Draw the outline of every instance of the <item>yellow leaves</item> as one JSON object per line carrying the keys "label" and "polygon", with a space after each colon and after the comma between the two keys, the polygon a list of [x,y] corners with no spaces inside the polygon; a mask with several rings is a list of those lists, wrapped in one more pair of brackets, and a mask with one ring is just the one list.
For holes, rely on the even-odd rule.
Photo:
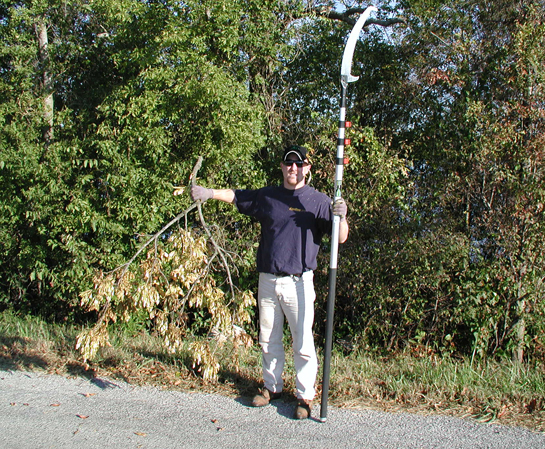
{"label": "yellow leaves", "polygon": [[192,269],[197,267],[187,267],[182,265],[175,269],[171,273],[171,279],[176,282],[177,282],[187,289],[200,278],[199,273],[194,272]]}
{"label": "yellow leaves", "polygon": [[165,292],[165,296],[175,297],[176,298],[184,296],[184,290],[178,286],[174,284],[169,284],[166,291]]}
{"label": "yellow leaves", "polygon": [[[116,282],[115,277],[111,274],[105,277],[103,271],[98,271],[94,278],[94,288],[83,292],[80,295],[80,305],[88,311],[98,311],[106,303],[111,301],[116,291],[115,281]],[[126,279],[125,281],[118,290],[118,294],[123,293],[126,289]]]}
{"label": "yellow leaves", "polygon": [[158,305],[160,301],[160,297],[158,291],[149,284],[145,283],[138,286],[135,293],[133,297],[133,305],[136,310],[140,310],[142,309],[149,312],[152,312],[154,308]]}
{"label": "yellow leaves", "polygon": [[76,350],[79,350],[85,362],[88,360],[93,358],[99,348],[109,344],[109,336],[106,325],[103,323],[100,324],[88,330],[83,331],[77,336],[76,343]]}
{"label": "yellow leaves", "polygon": [[166,334],[168,330],[168,316],[167,312],[163,311],[159,311],[155,317],[155,327],[157,332],[161,335],[166,335]]}
{"label": "yellow leaves", "polygon": [[122,277],[121,279],[117,280],[118,284],[117,285],[116,294],[118,298],[123,299],[125,295],[129,295],[132,288],[132,283],[135,277],[133,273],[128,270]]}
{"label": "yellow leaves", "polygon": [[93,294],[93,290],[89,289],[89,290],[85,291],[80,294],[80,305],[85,309],[89,311],[98,311],[101,305],[100,301]]}
{"label": "yellow leaves", "polygon": [[241,292],[240,298],[237,302],[236,315],[238,322],[242,324],[251,322],[250,310],[256,305],[256,301],[254,296],[251,291]]}
{"label": "yellow leaves", "polygon": [[191,296],[188,300],[188,304],[192,307],[201,308],[206,307],[209,309],[214,309],[218,302],[222,302],[225,295],[223,291],[215,287],[215,282],[213,279],[209,279],[207,283],[199,283],[196,288],[195,294]]}
{"label": "yellow leaves", "polygon": [[163,334],[163,338],[164,342],[166,348],[169,353],[176,353],[182,346],[183,333],[181,328],[177,326],[172,322],[168,324],[166,330]]}
{"label": "yellow leaves", "polygon": [[[148,318],[154,331],[161,337],[168,352],[175,353],[181,349],[188,323],[192,323],[193,328],[206,331],[213,328],[221,335],[234,340],[236,345],[242,343],[246,345],[253,343],[251,337],[243,331],[243,326],[251,321],[250,309],[256,304],[252,292],[238,292],[234,286],[217,286],[216,279],[217,267],[212,264],[217,258],[217,251],[213,252],[206,237],[198,236],[187,230],[176,231],[166,240],[157,240],[153,248],[147,251],[135,268],[129,271],[127,263],[108,274],[97,272],[93,288],[80,294],[80,303],[86,309],[100,312],[98,324],[78,334],[76,347],[86,361],[93,358],[101,347],[108,345],[108,324],[119,320],[128,321],[135,316]],[[219,365],[209,344],[221,344],[219,339],[192,344],[194,367],[206,381],[216,381]]]}
{"label": "yellow leaves", "polygon": [[253,340],[250,335],[245,332],[234,335],[236,336],[235,337],[235,344],[237,345],[241,345],[247,348],[250,348],[253,344]]}
{"label": "yellow leaves", "polygon": [[220,366],[219,362],[212,352],[208,341],[198,341],[191,344],[190,348],[192,351],[193,363],[192,367],[198,372],[200,372],[204,381],[216,381]]}
{"label": "yellow leaves", "polygon": [[95,277],[95,288],[97,297],[102,298],[111,298],[114,293],[114,275],[109,275],[104,278],[102,272],[98,272],[100,273]]}

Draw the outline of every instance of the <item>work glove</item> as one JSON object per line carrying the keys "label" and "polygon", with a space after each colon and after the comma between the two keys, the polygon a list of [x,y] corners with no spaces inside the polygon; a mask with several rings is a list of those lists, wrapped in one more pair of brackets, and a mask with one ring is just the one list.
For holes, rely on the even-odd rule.
{"label": "work glove", "polygon": [[345,201],[341,198],[338,198],[333,204],[332,211],[334,215],[340,216],[341,220],[341,221],[345,219],[347,212],[347,205]]}
{"label": "work glove", "polygon": [[213,198],[213,189],[209,189],[204,187],[195,185],[191,187],[190,195],[194,202],[195,201],[199,201],[202,203],[206,202],[209,199]]}

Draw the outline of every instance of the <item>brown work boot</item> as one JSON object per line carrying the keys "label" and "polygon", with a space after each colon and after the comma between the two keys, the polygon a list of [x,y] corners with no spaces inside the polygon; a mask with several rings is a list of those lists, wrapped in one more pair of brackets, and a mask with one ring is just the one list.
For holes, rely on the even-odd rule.
{"label": "brown work boot", "polygon": [[312,404],[312,400],[310,400],[298,399],[298,404],[296,408],[294,418],[297,419],[306,419],[310,417],[311,415]]}
{"label": "brown work boot", "polygon": [[281,399],[281,392],[275,393],[272,392],[266,388],[262,388],[259,392],[252,400],[252,406],[257,407],[262,407],[268,405],[271,400]]}

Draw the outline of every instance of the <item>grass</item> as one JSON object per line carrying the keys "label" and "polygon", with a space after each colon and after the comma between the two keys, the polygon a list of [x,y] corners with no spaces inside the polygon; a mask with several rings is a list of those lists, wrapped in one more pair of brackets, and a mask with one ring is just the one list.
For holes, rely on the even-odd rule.
{"label": "grass", "polygon": [[[421,348],[416,352],[413,347],[411,353],[401,353],[386,357],[362,351],[355,351],[348,354],[334,352],[331,364],[330,405],[351,408],[368,408],[391,412],[404,412],[449,415],[482,422],[521,426],[545,433],[545,377],[543,365],[522,365],[506,360],[501,361],[442,358]],[[167,354],[159,340],[137,326],[114,327],[111,332],[110,347],[103,348],[94,362],[85,365],[74,348],[75,339],[81,328],[70,325],[51,324],[34,317],[20,317],[8,312],[0,313],[0,369],[41,370],[58,374],[76,376],[110,376],[137,385],[152,385],[170,389],[216,393],[234,397],[252,395],[260,383],[260,351],[257,343],[249,348],[236,348],[229,342],[216,346],[220,367],[218,382],[205,382],[192,366],[189,340],[178,355]],[[294,391],[294,370],[291,356],[287,353],[286,390]],[[318,379],[318,394],[322,382]]]}
{"label": "grass", "polygon": [[545,379],[542,366],[519,365],[509,361],[483,361],[473,363],[469,360],[456,360],[431,356],[418,358],[401,354],[385,360],[363,354],[352,354],[348,364],[341,360],[332,375],[336,381],[335,398],[338,404],[347,407],[359,407],[363,406],[390,411],[394,410],[428,414],[436,413],[474,419],[483,422],[493,422],[523,426],[539,431],[545,431]]}

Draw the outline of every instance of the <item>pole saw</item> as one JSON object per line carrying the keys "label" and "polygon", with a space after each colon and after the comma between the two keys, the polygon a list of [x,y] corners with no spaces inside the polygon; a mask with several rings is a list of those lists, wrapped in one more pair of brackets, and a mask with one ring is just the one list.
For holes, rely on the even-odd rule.
{"label": "pole saw", "polygon": [[[351,75],[352,62],[355,46],[361,31],[371,12],[378,9],[371,5],[359,17],[350,34],[344,50],[341,68],[341,103],[337,147],[334,192],[334,201],[341,198],[341,192],[344,164],[345,128],[347,123],[345,119],[346,113],[346,95],[348,83],[357,81],[359,77]],[[327,404],[329,391],[330,369],[332,347],[334,312],[338,254],[340,217],[334,215],[331,239],[331,249],[329,273],[329,284],[327,304],[326,327],[324,361],[320,418],[323,423],[327,420]]]}

